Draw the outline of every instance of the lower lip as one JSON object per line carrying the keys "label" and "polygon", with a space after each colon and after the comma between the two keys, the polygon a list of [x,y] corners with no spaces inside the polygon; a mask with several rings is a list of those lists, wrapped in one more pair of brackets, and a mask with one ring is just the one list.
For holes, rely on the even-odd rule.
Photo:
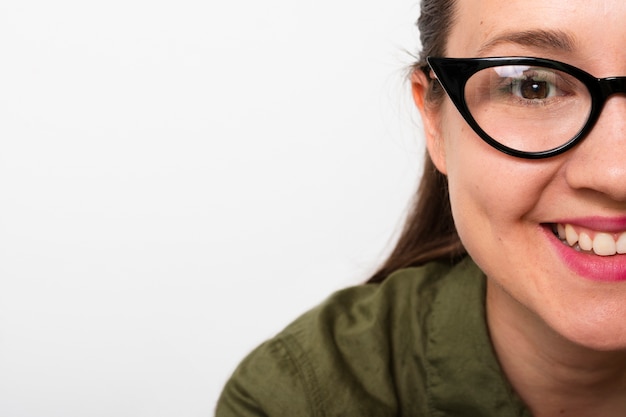
{"label": "lower lip", "polygon": [[558,254],[567,266],[579,276],[595,281],[612,282],[617,282],[626,281],[626,255],[600,256],[577,251],[568,245],[563,243],[558,237],[554,235],[550,226],[542,227],[555,248]]}

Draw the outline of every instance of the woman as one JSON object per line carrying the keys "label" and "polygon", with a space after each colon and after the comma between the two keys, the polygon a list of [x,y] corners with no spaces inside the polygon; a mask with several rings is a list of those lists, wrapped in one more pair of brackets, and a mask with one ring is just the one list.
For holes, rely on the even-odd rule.
{"label": "woman", "polygon": [[341,291],[251,354],[240,366],[224,390],[216,415],[321,416],[433,416],[626,416],[626,255],[626,133],[626,77],[625,24],[625,1],[541,0],[423,0],[419,25],[424,49],[411,77],[414,99],[423,119],[428,156],[416,206],[392,255],[368,285]]}

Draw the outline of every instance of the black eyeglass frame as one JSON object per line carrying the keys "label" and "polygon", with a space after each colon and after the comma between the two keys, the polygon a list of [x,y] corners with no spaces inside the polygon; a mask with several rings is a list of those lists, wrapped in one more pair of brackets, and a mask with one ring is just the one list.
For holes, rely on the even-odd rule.
{"label": "black eyeglass frame", "polygon": [[[480,138],[493,147],[506,154],[516,157],[528,159],[542,159],[558,155],[570,149],[584,139],[594,126],[607,99],[614,94],[626,94],[626,76],[601,78],[597,78],[581,69],[565,63],[548,59],[528,57],[453,58],[427,57],[428,65],[435,75],[442,87],[465,120]],[[523,65],[544,67],[561,71],[574,77],[583,83],[588,90],[591,98],[591,107],[587,121],[576,135],[564,144],[550,150],[534,152],[521,151],[505,146],[486,133],[478,124],[470,112],[465,99],[465,87],[470,77],[479,71],[488,68],[507,65]]]}

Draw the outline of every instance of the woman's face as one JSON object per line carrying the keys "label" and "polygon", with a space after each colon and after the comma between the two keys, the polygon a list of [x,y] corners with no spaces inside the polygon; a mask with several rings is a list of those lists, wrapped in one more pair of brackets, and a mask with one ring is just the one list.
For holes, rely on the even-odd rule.
{"label": "woman's face", "polygon": [[[608,100],[597,123],[585,140],[564,154],[543,160],[527,160],[508,156],[489,146],[474,133],[447,98],[438,109],[425,113],[429,149],[436,166],[448,176],[453,213],[459,234],[467,250],[489,278],[489,291],[495,301],[489,312],[513,320],[525,315],[577,344],[596,349],[626,349],[626,255],[600,256],[591,251],[580,251],[563,243],[553,231],[560,227],[586,234],[592,240],[599,235],[597,246],[601,252],[602,239],[617,239],[626,229],[626,95],[617,94]],[[526,56],[548,58],[568,63],[599,77],[626,76],[626,3],[622,0],[593,1],[583,0],[458,0],[456,18],[448,39],[447,57]],[[553,42],[560,37],[565,42]]]}

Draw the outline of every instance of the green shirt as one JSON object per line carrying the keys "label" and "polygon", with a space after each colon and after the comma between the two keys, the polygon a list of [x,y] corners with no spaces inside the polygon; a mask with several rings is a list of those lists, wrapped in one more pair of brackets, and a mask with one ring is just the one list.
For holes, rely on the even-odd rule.
{"label": "green shirt", "polygon": [[471,260],[467,258],[455,266],[434,263],[395,272],[381,284],[367,284],[339,291],[318,307],[304,314],[279,334],[253,351],[238,367],[224,389],[216,409],[216,417],[245,416],[293,417],[308,416],[380,417],[385,416],[491,416],[498,417],[531,416],[514,392],[502,372],[491,346],[485,319],[485,276]]}

